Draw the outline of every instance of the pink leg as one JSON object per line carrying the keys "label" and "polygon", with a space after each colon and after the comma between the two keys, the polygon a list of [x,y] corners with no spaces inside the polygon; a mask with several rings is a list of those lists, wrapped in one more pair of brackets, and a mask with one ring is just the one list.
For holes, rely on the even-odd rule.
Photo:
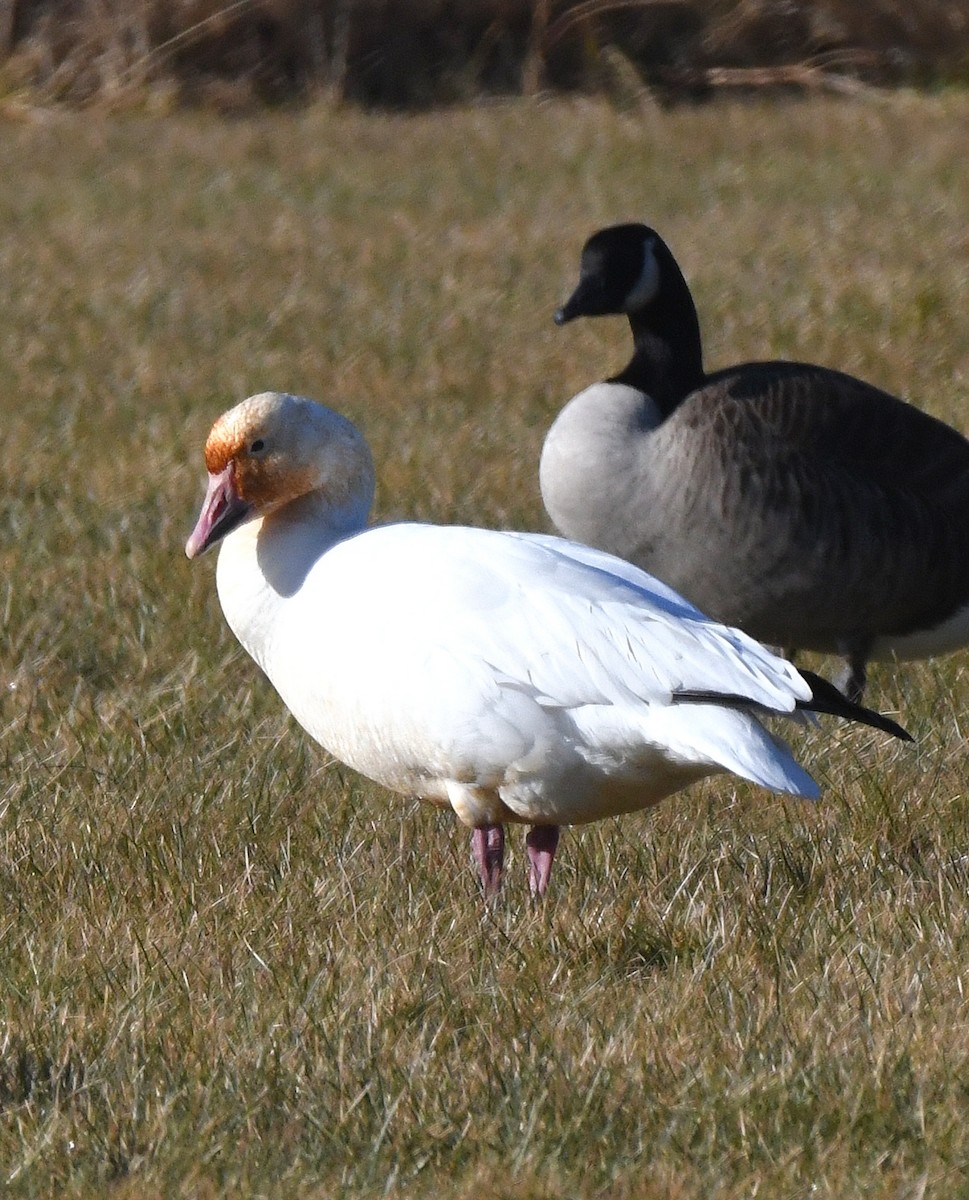
{"label": "pink leg", "polygon": [[504,831],[502,825],[491,825],[474,829],[472,840],[474,858],[479,870],[486,900],[496,895],[500,887],[502,872],[504,849]]}
{"label": "pink leg", "polygon": [[559,826],[533,826],[526,836],[526,845],[529,861],[529,885],[532,896],[542,897],[548,886],[553,861],[560,835]]}

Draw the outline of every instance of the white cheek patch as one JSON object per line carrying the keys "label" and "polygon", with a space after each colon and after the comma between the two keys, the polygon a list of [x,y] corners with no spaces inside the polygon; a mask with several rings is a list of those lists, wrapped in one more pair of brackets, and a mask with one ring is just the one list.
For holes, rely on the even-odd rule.
{"label": "white cheek patch", "polygon": [[627,313],[641,308],[654,299],[659,289],[660,279],[660,271],[654,252],[654,244],[653,239],[649,238],[644,243],[642,268],[639,276],[625,298],[624,309]]}

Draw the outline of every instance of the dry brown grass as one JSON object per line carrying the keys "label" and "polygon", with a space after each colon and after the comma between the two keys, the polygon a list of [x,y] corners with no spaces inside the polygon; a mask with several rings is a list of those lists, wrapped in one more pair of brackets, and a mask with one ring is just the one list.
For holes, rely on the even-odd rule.
{"label": "dry brown grass", "polygon": [[696,289],[711,367],[748,356],[799,355],[856,372],[969,429],[969,196],[961,155],[969,103],[903,95],[874,106],[835,101],[619,115],[595,104],[510,105],[409,119],[311,111],[226,123],[204,116],[110,122],[58,117],[3,129],[0,266],[6,300],[0,334],[3,611],[0,706],[5,771],[0,809],[0,1175],[10,1196],[441,1196],[670,1198],[961,1196],[969,1187],[969,865],[964,723],[966,656],[875,672],[873,703],[898,711],[919,740],[913,751],[831,723],[801,738],[800,755],[826,789],[815,809],[725,783],[698,788],[655,813],[568,834],[548,903],[531,908],[517,853],[500,904],[483,912],[462,831],[448,818],[392,797],[332,763],[297,731],[223,625],[208,561],[190,567],[180,551],[201,494],[203,435],[221,409],[265,386],[306,392],[346,412],[368,432],[380,470],[379,515],[540,528],[536,465],[543,433],[566,396],[623,361],[628,334],[619,322],[556,331],[550,316],[573,282],[579,245],[597,224],[646,218],[668,237]]}

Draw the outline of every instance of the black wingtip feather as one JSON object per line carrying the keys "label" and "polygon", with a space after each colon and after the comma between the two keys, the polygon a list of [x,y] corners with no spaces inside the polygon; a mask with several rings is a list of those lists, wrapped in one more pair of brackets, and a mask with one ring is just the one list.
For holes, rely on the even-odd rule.
{"label": "black wingtip feather", "polygon": [[[880,713],[848,699],[829,681],[811,671],[802,669],[798,672],[812,688],[812,700],[802,705],[812,711],[843,717],[850,720],[854,720],[880,730],[904,741],[913,742],[913,737],[898,723]],[[802,707],[800,701],[797,707]]]}
{"label": "black wingtip feather", "polygon": [[[801,669],[799,673],[812,689],[812,699],[807,701],[796,701],[797,709],[837,716],[870,726],[904,741],[913,742],[913,737],[898,723],[880,713],[848,699],[831,683],[813,672]],[[716,703],[730,707],[756,709],[761,707],[749,698],[740,695],[691,690],[672,693],[674,702],[705,703]]]}

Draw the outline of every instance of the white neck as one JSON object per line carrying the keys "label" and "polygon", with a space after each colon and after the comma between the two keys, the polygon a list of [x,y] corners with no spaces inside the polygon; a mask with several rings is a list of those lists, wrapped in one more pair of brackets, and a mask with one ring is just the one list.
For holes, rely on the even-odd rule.
{"label": "white neck", "polygon": [[216,576],[219,599],[228,624],[244,647],[264,669],[271,646],[273,632],[285,609],[287,601],[298,592],[311,568],[332,546],[366,527],[366,510],[355,504],[341,510],[334,509],[331,500],[317,491],[291,502],[268,516],[245,523],[226,537],[220,550]]}

